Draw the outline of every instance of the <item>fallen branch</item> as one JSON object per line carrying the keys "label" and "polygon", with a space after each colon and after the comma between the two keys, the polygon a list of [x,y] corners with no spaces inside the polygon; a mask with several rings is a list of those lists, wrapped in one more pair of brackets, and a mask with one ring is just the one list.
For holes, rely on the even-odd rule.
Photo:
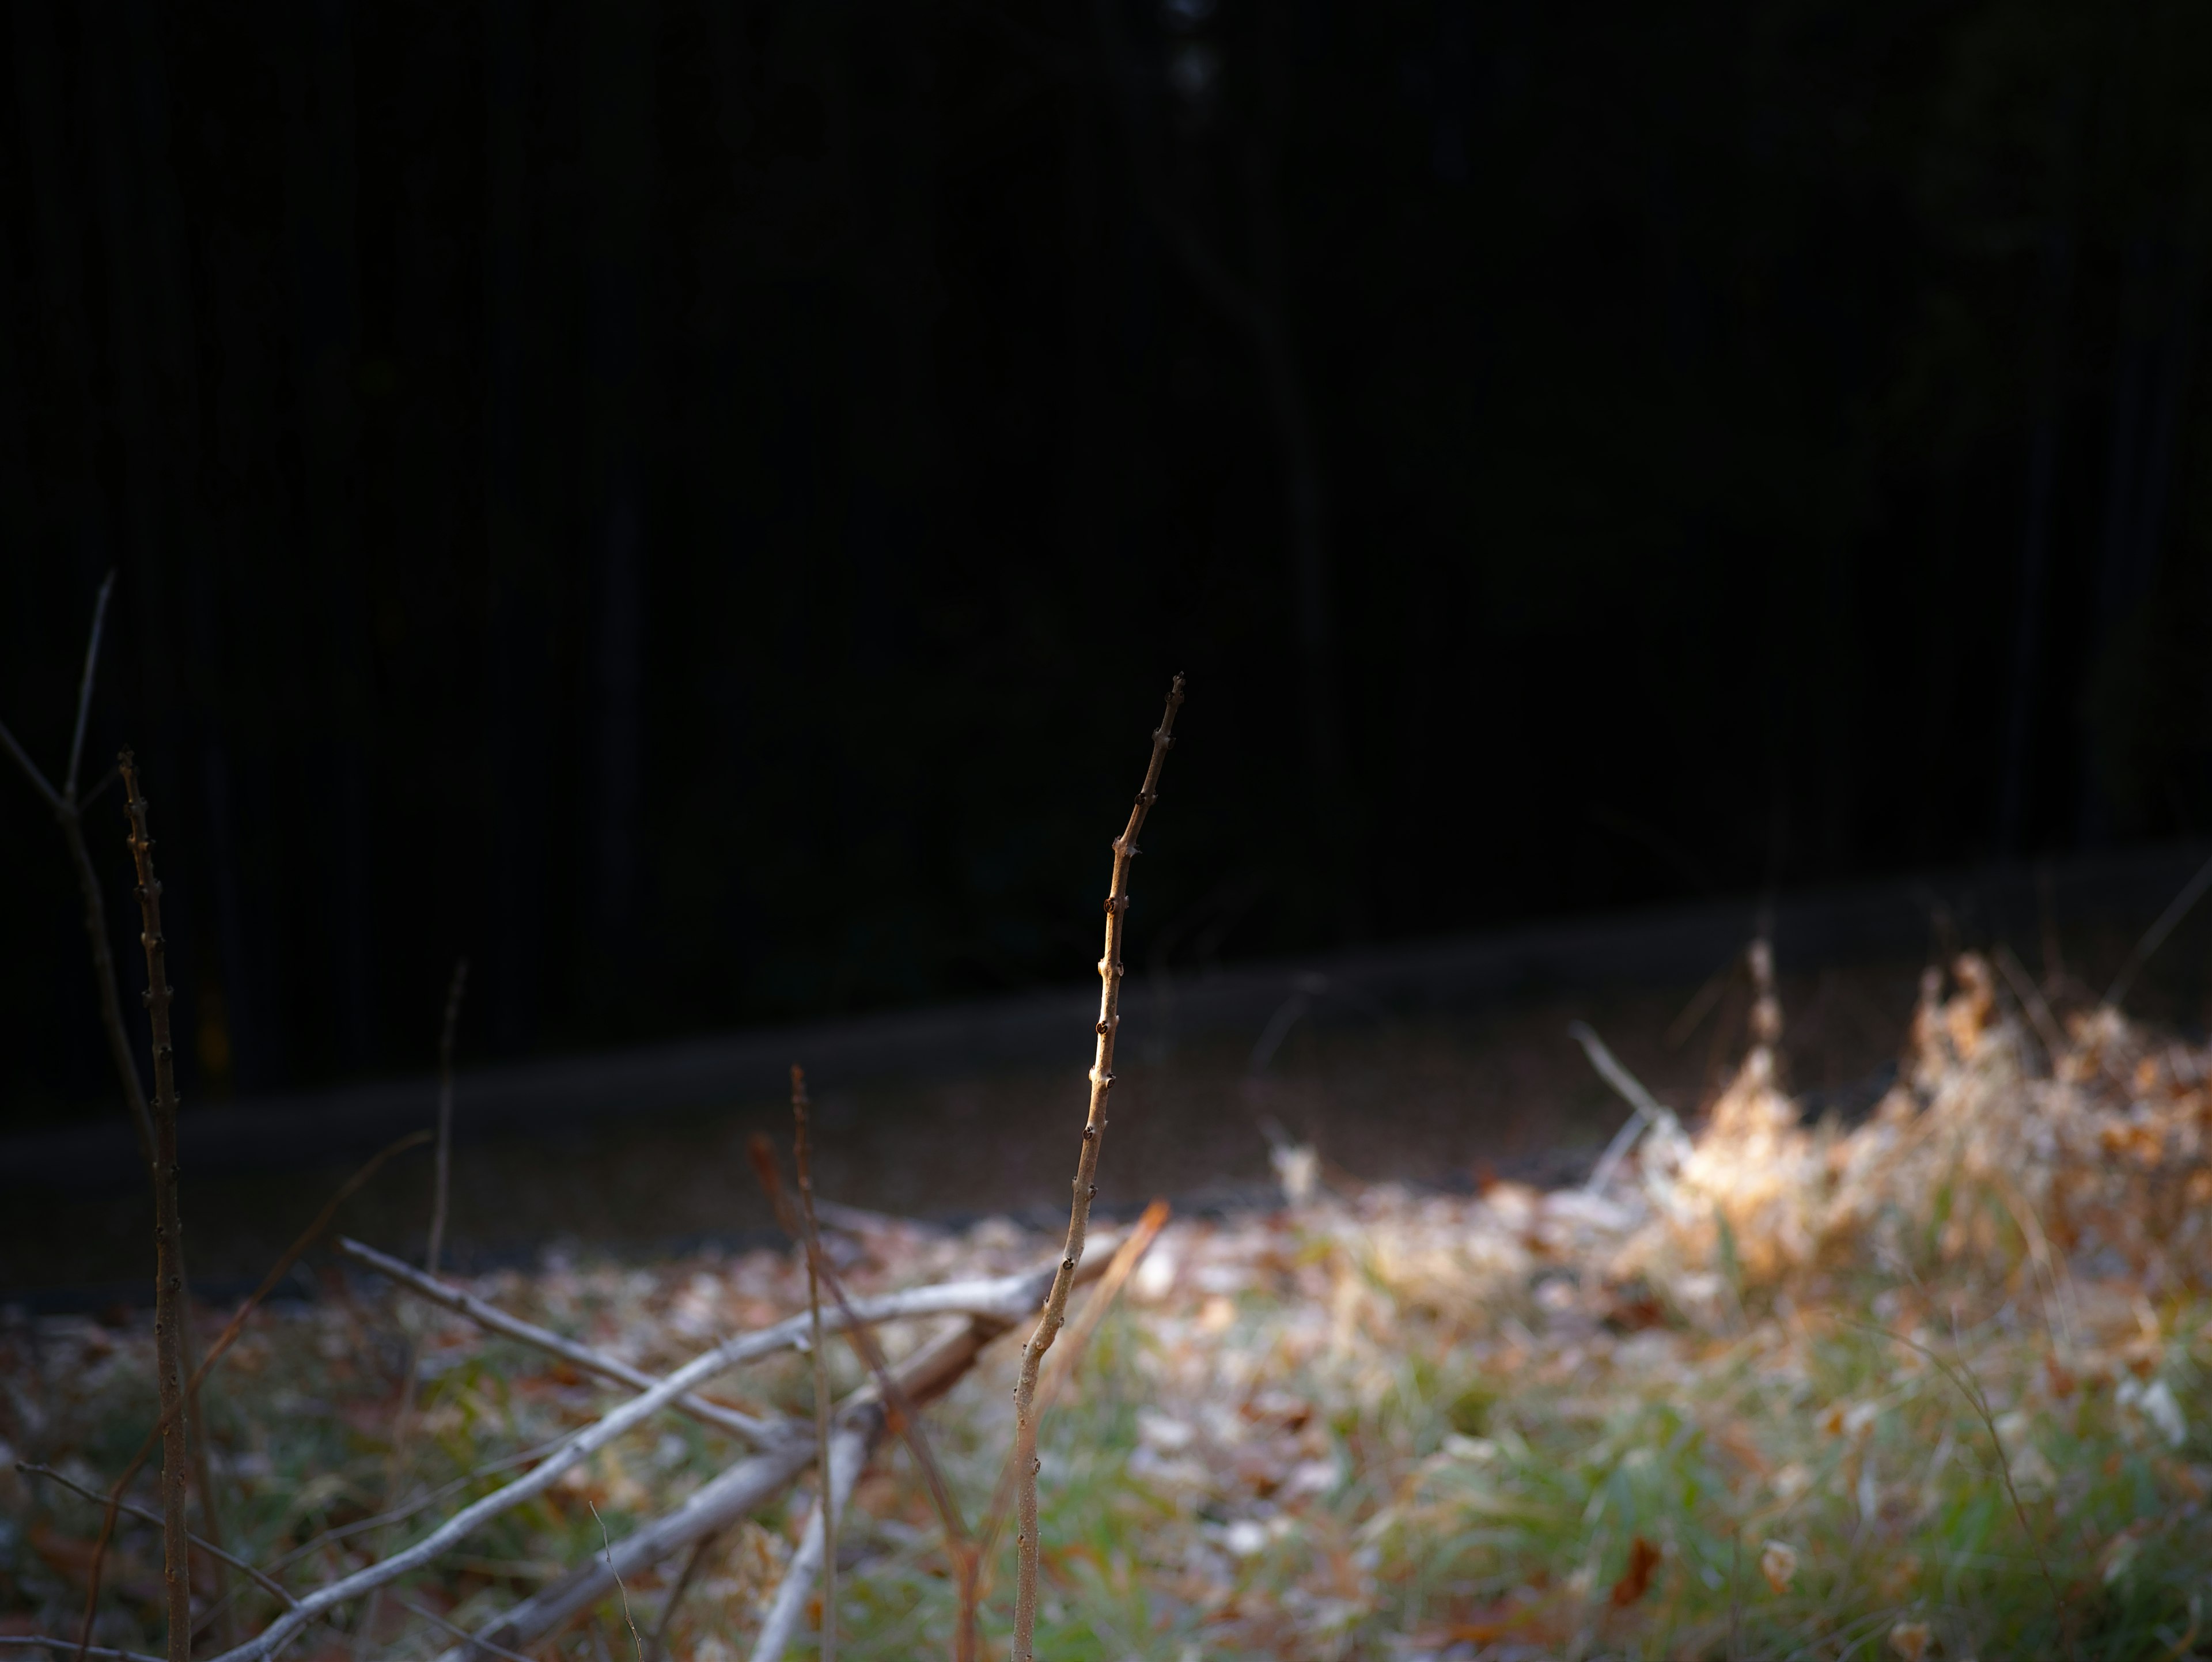
{"label": "fallen branch", "polygon": [[[319,1589],[255,1637],[224,1653],[216,1662],[258,1662],[274,1654],[322,1612],[389,1584],[438,1558],[487,1522],[544,1492],[569,1470],[647,1419],[730,1368],[791,1347],[810,1324],[803,1315],[725,1341],[605,1415],[548,1457],[541,1465],[459,1511],[425,1537],[400,1552]],[[919,1315],[955,1313],[1009,1325],[1035,1309],[1054,1272],[1039,1270],[994,1281],[951,1283],[856,1302],[850,1314],[854,1322],[872,1323]],[[841,1310],[836,1318],[824,1312],[823,1322],[843,1327],[848,1312]]]}
{"label": "fallen branch", "polygon": [[[726,1470],[671,1513],[644,1525],[614,1546],[611,1564],[595,1557],[481,1629],[479,1636],[517,1648],[532,1643],[612,1590],[617,1571],[626,1576],[650,1568],[706,1537],[728,1527],[781,1492],[815,1460],[812,1438],[794,1424],[769,1449]],[[897,1390],[908,1403],[918,1408],[944,1395],[966,1374],[985,1346],[1035,1309],[1048,1287],[1054,1269],[1048,1265],[1006,1280],[1009,1294],[996,1311],[972,1314],[968,1321],[921,1347],[895,1369]],[[872,1379],[841,1406],[840,1419],[885,1400],[882,1385]],[[1079,1282],[1095,1280],[1108,1266],[1102,1261],[1079,1276]],[[447,1652],[437,1662],[465,1662],[464,1648]],[[863,1317],[880,1300],[855,1302]],[[825,1311],[825,1326],[836,1319]]]}
{"label": "fallen branch", "polygon": [[[636,1390],[647,1389],[657,1382],[655,1376],[614,1357],[513,1316],[483,1300],[349,1238],[341,1238],[337,1244],[339,1252],[378,1272],[422,1299],[465,1317],[483,1328],[562,1359],[586,1372]],[[782,1435],[784,1425],[687,1393],[672,1405],[678,1412],[761,1446]]]}
{"label": "fallen branch", "polygon": [[1130,866],[1139,851],[1137,837],[1156,795],[1165,754],[1173,744],[1173,722],[1184,697],[1184,678],[1179,673],[1173,679],[1161,724],[1155,731],[1146,771],[1123,833],[1115,841],[1106,912],[1104,950],[1098,965],[1102,992],[1090,1097],[1065,1248],[1039,1323],[1024,1348],[1015,1392],[1017,1485],[1017,1597],[1012,1662],[1032,1662],[1038,1561],[1036,1476],[1037,1415],[1036,1399],[1042,1362],[1065,1321],[1067,1300],[1083,1256],[1113,1073]]}
{"label": "fallen branch", "polygon": [[152,1657],[145,1653],[109,1647],[74,1643],[69,1640],[41,1635],[0,1635],[0,1647],[44,1648],[57,1656],[66,1651],[76,1657],[109,1659],[114,1662],[163,1662],[163,1659]]}

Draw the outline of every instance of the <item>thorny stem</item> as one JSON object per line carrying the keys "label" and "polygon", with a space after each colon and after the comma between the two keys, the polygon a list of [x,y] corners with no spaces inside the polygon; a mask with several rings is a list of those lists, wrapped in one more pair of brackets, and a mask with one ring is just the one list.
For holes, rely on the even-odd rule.
{"label": "thorny stem", "polygon": [[182,1333],[184,1321],[180,1223],[177,1167],[177,1103],[171,1030],[171,1002],[160,909],[161,886],[154,873],[145,801],[140,792],[134,758],[127,748],[119,756],[143,923],[142,941],[147,959],[148,987],[144,995],[150,1021],[155,1087],[153,1103],[157,1260],[155,1332],[157,1377],[164,1424],[162,1478],[165,1584],[169,1662],[191,1662],[190,1568],[185,1512],[187,1455]]}
{"label": "thorny stem", "polygon": [[[252,1311],[267,1297],[334,1217],[340,1205],[393,1156],[428,1139],[428,1131],[418,1131],[396,1141],[358,1168],[275,1264],[252,1294],[243,1301],[192,1373],[185,1384],[185,1403],[195,1401],[201,1383],[239,1336]],[[124,1495],[155,1445],[181,1418],[175,1405],[166,1403],[161,1415],[110,1489],[106,1509],[86,1574],[86,1604],[76,1654],[80,1661],[88,1653],[100,1596],[106,1550],[112,1537]]]}
{"label": "thorny stem", "polygon": [[836,1515],[830,1501],[831,1406],[820,1295],[821,1257],[811,1179],[808,1095],[802,1068],[793,1063],[790,1072],[794,1131],[794,1159],[807,1264],[818,1470],[822,1480],[823,1536],[820,1649],[821,1662],[835,1662],[836,1649]]}
{"label": "thorny stem", "polygon": [[438,1272],[447,1215],[453,1082],[453,1056],[459,1017],[468,972],[468,959],[465,956],[456,960],[446,1001],[440,1050],[440,1087],[434,1177],[433,1209],[426,1253],[425,1273],[434,1277]]}
{"label": "thorny stem", "polygon": [[1012,1662],[1033,1662],[1038,1557],[1036,1395],[1042,1362],[1064,1324],[1069,1295],[1084,1250],[1113,1072],[1130,865],[1138,850],[1137,838],[1156,794],[1164,757],[1173,743],[1172,725],[1184,697],[1185,678],[1178,673],[1172,682],[1162,721],[1154,733],[1148,765],[1124,832],[1113,844],[1114,858],[1106,913],[1104,952],[1098,964],[1102,993],[1090,1094],[1065,1249],[1040,1321],[1024,1349],[1015,1391],[1017,1492],[1017,1583]]}

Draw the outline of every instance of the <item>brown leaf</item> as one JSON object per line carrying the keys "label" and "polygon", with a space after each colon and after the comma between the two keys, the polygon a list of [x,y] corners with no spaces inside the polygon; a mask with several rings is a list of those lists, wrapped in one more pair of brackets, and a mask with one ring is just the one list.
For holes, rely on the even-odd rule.
{"label": "brown leaf", "polygon": [[1625,1573],[1611,1589],[1609,1601],[1613,1607],[1621,1608],[1638,1602],[1648,1591],[1655,1571],[1662,1559],[1659,1549],[1639,1534],[1632,1539],[1628,1564]]}

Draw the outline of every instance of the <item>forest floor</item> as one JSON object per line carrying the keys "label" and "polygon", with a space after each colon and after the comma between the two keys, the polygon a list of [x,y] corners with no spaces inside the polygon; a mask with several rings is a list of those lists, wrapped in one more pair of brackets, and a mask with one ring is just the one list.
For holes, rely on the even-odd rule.
{"label": "forest floor", "polygon": [[[1895,1081],[1870,1111],[1813,1115],[1790,1093],[1775,1005],[1747,999],[1704,1111],[1686,1130],[1663,1111],[1600,1189],[1475,1178],[1464,1195],[1355,1178],[1358,1126],[1304,1123],[1278,1099],[1274,1204],[1170,1221],[1106,1313],[1045,1423],[1041,1652],[1069,1659],[1729,1657],[2184,1657],[2203,1652],[2212,1499],[2212,1053],[1971,956],[1925,987],[1897,1029]],[[233,1549],[301,1592],[370,1563],[519,1468],[500,1464],[593,1423],[620,1395],[535,1350],[330,1272],[325,1299],[262,1312],[223,1363],[207,1409]],[[355,1603],[299,1641],[310,1662],[430,1656],[450,1641],[431,1617],[472,1629],[700,1491],[739,1452],[726,1435],[665,1417],[628,1433],[374,1606]],[[804,1261],[787,1250],[711,1248],[647,1263],[574,1250],[471,1281],[483,1299],[658,1373],[720,1337],[805,1308]],[[143,1435],[153,1389],[143,1324],[19,1315],[0,1336],[0,1403],[15,1454],[103,1489]],[[805,1481],[714,1539],[672,1610],[677,1562],[635,1574],[526,1653],[590,1662],[646,1650],[629,1622],[688,1662],[746,1656],[809,1508]],[[838,1623],[848,1659],[949,1655],[958,1601],[941,1530],[909,1454],[891,1446],[861,1478],[839,1541]],[[0,1476],[0,1636],[76,1632],[98,1508],[10,1462]],[[854,1295],[1026,1267],[1055,1251],[1054,1238],[998,1217],[957,1228],[844,1213],[830,1245]],[[983,1514],[1007,1446],[1017,1336],[1001,1339],[924,1420],[958,1509]],[[159,1552],[149,1528],[125,1521],[107,1572],[100,1640],[141,1651],[159,1638]],[[811,1415],[811,1363],[789,1349],[726,1381],[744,1409]],[[1012,1549],[1001,1544],[983,1608],[984,1654],[1004,1653]],[[398,1498],[428,1496],[428,1513],[363,1529]],[[884,1330],[895,1362],[928,1336],[909,1323]],[[842,1345],[830,1359],[841,1392],[866,1381]],[[275,1608],[252,1592],[240,1606],[248,1632]]]}

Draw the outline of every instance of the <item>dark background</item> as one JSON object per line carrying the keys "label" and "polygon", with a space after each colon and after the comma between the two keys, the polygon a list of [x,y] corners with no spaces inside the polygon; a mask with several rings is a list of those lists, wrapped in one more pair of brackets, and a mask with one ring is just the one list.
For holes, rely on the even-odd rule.
{"label": "dark background", "polygon": [[[1076,980],[1095,959],[1108,855],[1172,670],[1192,691],[1136,887],[1133,956],[1178,964],[2212,830],[2210,414],[2197,368],[2212,224],[2212,8],[2007,0],[1169,1],[514,0],[198,5],[13,0],[0,40],[0,717],[58,775],[94,590],[119,574],[92,729],[95,764],[128,740],[146,764],[185,1033],[186,1102],[428,1064],[452,959],[473,957],[464,1056],[520,1054]],[[13,772],[0,782],[0,1107],[10,1123],[113,1110],[61,838]],[[90,814],[127,984],[141,984],[114,792]]]}

